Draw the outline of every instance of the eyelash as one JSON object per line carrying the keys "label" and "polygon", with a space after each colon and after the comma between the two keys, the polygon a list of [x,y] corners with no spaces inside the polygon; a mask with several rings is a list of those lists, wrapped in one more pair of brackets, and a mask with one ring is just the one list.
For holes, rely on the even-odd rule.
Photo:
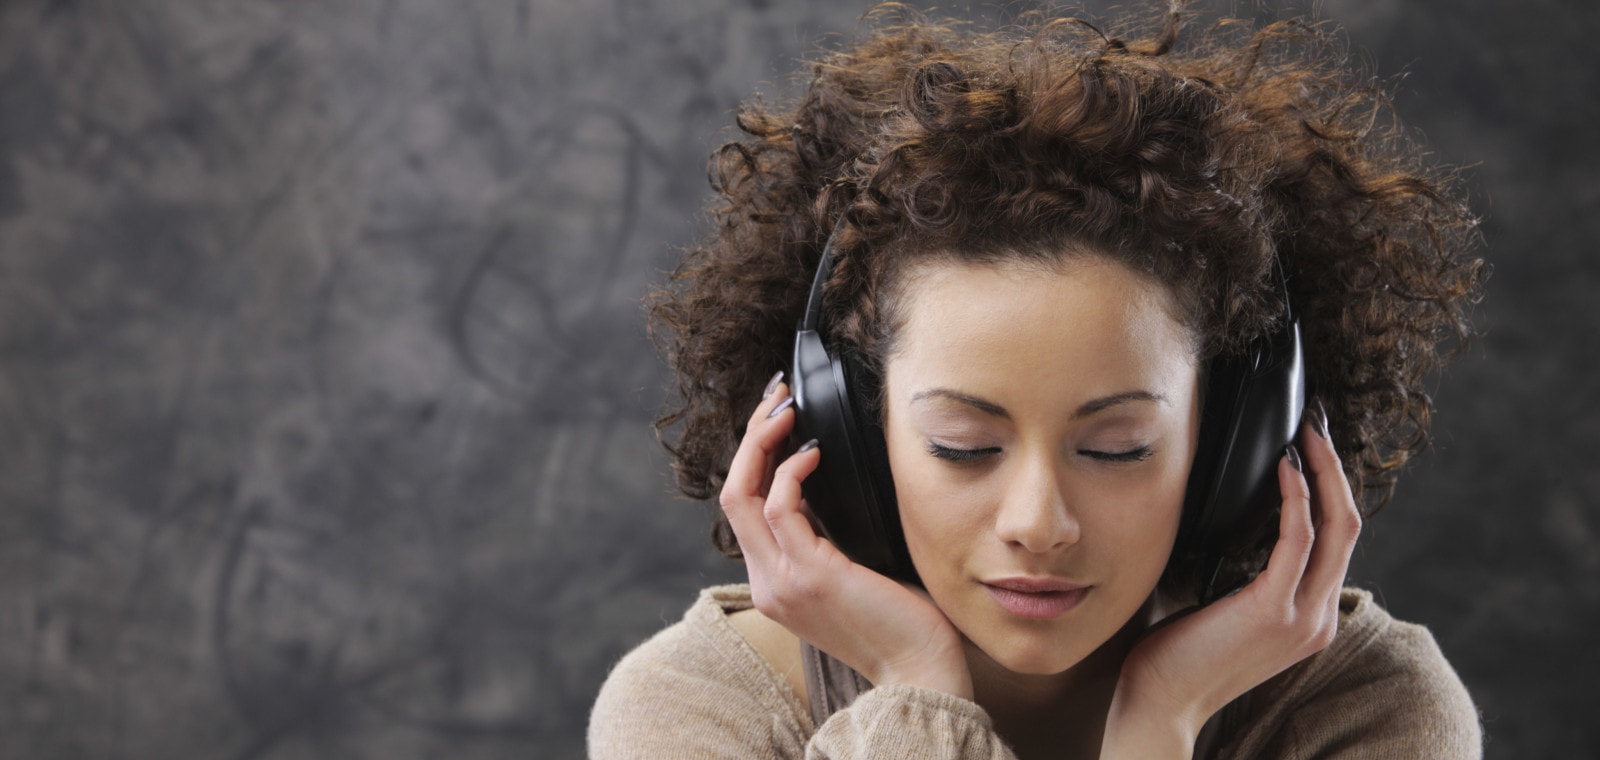
{"label": "eyelash", "polygon": [[1131,450],[1120,452],[1107,452],[1087,450],[1080,450],[1078,453],[1100,461],[1119,463],[1144,461],[1150,457],[1153,452],[1149,446],[1142,446]]}
{"label": "eyelash", "polygon": [[969,449],[962,449],[947,447],[929,441],[928,449],[930,454],[937,458],[959,463],[971,462],[987,455],[1000,452],[999,448]]}
{"label": "eyelash", "polygon": [[[930,454],[934,457],[958,463],[967,463],[998,452],[1000,448],[966,449],[953,448],[930,442],[928,448]],[[1131,450],[1120,452],[1107,452],[1091,450],[1079,450],[1077,453],[1099,461],[1114,463],[1136,462],[1148,459],[1154,453],[1149,446],[1142,446]]]}

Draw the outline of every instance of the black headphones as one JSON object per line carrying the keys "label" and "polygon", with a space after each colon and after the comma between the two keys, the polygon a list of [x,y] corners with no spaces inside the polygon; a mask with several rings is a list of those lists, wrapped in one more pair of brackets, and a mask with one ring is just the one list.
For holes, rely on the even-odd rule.
{"label": "black headphones", "polygon": [[[1202,581],[1200,601],[1206,603],[1231,590],[1214,587],[1224,557],[1253,516],[1269,514],[1281,502],[1275,468],[1305,409],[1305,375],[1299,321],[1291,310],[1278,329],[1259,339],[1244,354],[1220,356],[1208,363],[1201,425],[1173,559],[1195,569]],[[895,579],[919,582],[904,540],[883,431],[875,415],[866,412],[878,391],[876,379],[852,353],[836,351],[823,338],[822,294],[835,260],[836,228],[825,246],[796,335],[790,376],[796,412],[793,441],[817,440],[822,453],[820,466],[802,483],[803,496],[829,539],[852,560]],[[1285,277],[1276,260],[1272,269],[1288,303]]]}

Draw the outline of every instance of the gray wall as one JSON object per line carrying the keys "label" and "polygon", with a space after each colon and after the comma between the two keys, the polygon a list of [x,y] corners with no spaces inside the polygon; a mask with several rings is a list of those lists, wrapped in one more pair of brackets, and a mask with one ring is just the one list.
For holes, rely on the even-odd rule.
{"label": "gray wall", "polygon": [[[849,32],[861,3],[679,2],[163,2],[18,0],[0,5],[0,756],[7,758],[580,757],[586,711],[610,662],[683,610],[699,586],[742,576],[708,548],[706,506],[675,500],[648,422],[662,398],[663,370],[643,334],[638,296],[703,227],[704,159],[737,101],[756,89],[784,92],[790,67],[821,33]],[[1600,748],[1587,686],[1600,672],[1592,631],[1600,615],[1600,412],[1595,347],[1600,152],[1595,147],[1598,10],[1592,3],[1333,0],[1322,5],[1380,76],[1409,70],[1398,104],[1443,160],[1470,164],[1495,270],[1476,348],[1440,382],[1437,446],[1404,482],[1392,508],[1372,523],[1352,574],[1401,617],[1429,624],[1485,712],[1492,758],[1593,756]]]}

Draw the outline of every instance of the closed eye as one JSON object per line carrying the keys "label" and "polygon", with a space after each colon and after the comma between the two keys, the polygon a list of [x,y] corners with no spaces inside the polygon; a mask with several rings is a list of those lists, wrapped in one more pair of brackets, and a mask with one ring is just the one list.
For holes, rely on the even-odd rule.
{"label": "closed eye", "polygon": [[1149,458],[1153,453],[1152,449],[1148,446],[1142,446],[1131,450],[1116,452],[1110,452],[1094,450],[1079,450],[1078,454],[1097,460],[1107,462],[1132,462],[1143,461]]}
{"label": "closed eye", "polygon": [[992,454],[1000,453],[999,447],[993,447],[974,449],[964,449],[948,447],[929,441],[928,448],[929,453],[937,458],[955,462],[970,462]]}

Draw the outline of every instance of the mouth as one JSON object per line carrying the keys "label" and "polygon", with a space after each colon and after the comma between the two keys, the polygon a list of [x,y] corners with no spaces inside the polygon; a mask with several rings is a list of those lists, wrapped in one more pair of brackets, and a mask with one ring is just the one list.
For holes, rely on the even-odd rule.
{"label": "mouth", "polygon": [[982,582],[983,587],[1000,607],[1017,616],[1030,619],[1052,619],[1062,616],[1077,606],[1093,586],[1085,586],[1054,578],[1006,578]]}

